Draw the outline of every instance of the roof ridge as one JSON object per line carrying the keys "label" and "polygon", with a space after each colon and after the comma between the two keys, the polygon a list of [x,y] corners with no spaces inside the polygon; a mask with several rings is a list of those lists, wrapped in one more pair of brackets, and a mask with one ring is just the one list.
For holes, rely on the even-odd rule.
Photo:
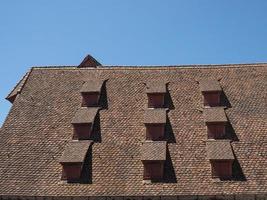
{"label": "roof ridge", "polygon": [[76,68],[78,67],[73,65],[71,66],[66,65],[52,66],[33,66],[32,69],[69,69],[84,70],[88,70],[92,69],[96,70],[109,69],[168,69],[172,68],[177,69],[175,68],[182,69],[196,69],[215,68],[235,68],[254,67],[267,67],[267,63],[246,63],[244,64],[198,64],[178,65],[101,65],[103,66],[97,68],[93,67],[81,68]]}

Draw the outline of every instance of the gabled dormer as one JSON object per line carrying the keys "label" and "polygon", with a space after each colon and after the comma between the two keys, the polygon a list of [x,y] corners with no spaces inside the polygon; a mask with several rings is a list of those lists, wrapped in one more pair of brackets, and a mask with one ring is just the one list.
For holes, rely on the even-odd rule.
{"label": "gabled dormer", "polygon": [[166,158],[166,151],[167,145],[166,141],[147,141],[142,144],[141,153],[141,159],[144,167],[144,171],[143,178],[145,180],[151,180],[151,181],[164,179],[163,178],[164,174],[164,165]]}
{"label": "gabled dormer", "polygon": [[231,179],[232,177],[232,167],[234,159],[235,159],[234,156],[231,145],[229,140],[209,140],[206,145],[207,151],[207,157],[210,161],[211,167],[212,178],[218,178],[223,180],[226,179]]}
{"label": "gabled dormer", "polygon": [[62,166],[62,175],[61,179],[66,181],[69,182],[79,182],[81,179],[82,170],[83,168],[87,153],[89,148],[93,141],[87,140],[83,141],[72,141],[67,144],[61,157],[59,161],[59,162]]}
{"label": "gabled dormer", "polygon": [[165,127],[166,121],[166,109],[162,108],[158,109],[147,109],[145,110],[144,119],[144,123],[146,127],[146,140],[163,140],[164,138]]}
{"label": "gabled dormer", "polygon": [[81,108],[77,110],[73,119],[71,123],[72,123],[73,127],[73,139],[83,140],[90,139],[91,135],[92,135],[95,119],[99,108],[85,107],[81,107]]}
{"label": "gabled dormer", "polygon": [[146,84],[146,90],[148,101],[148,108],[163,108],[165,104],[165,98],[167,90],[166,87],[166,83],[158,82],[151,82]]}
{"label": "gabled dormer", "polygon": [[200,90],[203,96],[203,103],[205,107],[211,107],[220,106],[221,104],[220,100],[221,100],[222,89],[219,83],[219,81],[212,79],[204,79],[199,81]]}
{"label": "gabled dormer", "polygon": [[100,98],[102,85],[103,85],[103,81],[97,80],[89,80],[91,81],[86,81],[83,85],[80,91],[80,92],[82,96],[82,107],[94,107],[99,106],[99,102]]}
{"label": "gabled dormer", "polygon": [[203,112],[203,115],[205,123],[207,127],[207,131],[208,139],[222,139],[226,138],[226,128],[228,121],[223,107],[213,107],[211,108],[205,108]]}

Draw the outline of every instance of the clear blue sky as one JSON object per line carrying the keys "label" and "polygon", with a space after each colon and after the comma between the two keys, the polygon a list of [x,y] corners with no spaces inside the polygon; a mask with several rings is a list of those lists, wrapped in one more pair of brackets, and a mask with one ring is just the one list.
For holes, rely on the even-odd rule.
{"label": "clear blue sky", "polygon": [[0,5],[0,124],[2,124],[10,108],[10,104],[4,98],[31,66],[64,65],[78,65],[85,55],[90,53],[103,64],[126,65],[155,65],[188,64],[242,63],[261,62],[267,62],[267,0],[261,0],[122,0],[28,0],[23,1],[18,0],[1,0]]}

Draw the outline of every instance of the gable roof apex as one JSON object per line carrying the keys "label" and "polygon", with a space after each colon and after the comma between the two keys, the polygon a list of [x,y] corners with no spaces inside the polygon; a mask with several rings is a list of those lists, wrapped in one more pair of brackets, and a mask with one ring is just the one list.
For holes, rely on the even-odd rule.
{"label": "gable roof apex", "polygon": [[101,66],[101,65],[94,57],[89,54],[83,59],[83,60],[77,68],[84,68],[88,67],[97,68],[97,66]]}

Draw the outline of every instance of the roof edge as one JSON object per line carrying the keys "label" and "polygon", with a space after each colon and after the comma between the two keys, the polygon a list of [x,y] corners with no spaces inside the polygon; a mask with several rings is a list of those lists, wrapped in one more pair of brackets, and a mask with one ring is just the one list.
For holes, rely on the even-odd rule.
{"label": "roof edge", "polygon": [[[27,72],[26,73],[20,80],[19,80],[15,86],[11,91],[5,98],[7,100],[12,103],[13,103],[17,95],[20,94],[30,75],[31,71],[32,73],[33,67]],[[17,90],[13,95],[12,93],[16,90]],[[22,84],[21,86],[19,85]]]}
{"label": "roof edge", "polygon": [[162,69],[179,68],[194,69],[198,68],[202,69],[207,68],[223,68],[221,67],[230,68],[234,68],[253,67],[267,67],[267,62],[263,62],[265,63],[258,63],[230,64],[198,64],[178,65],[101,65],[101,67],[90,67],[80,68],[76,66],[70,65],[66,65],[52,66],[54,65],[48,66],[34,66],[31,68],[36,69],[75,69],[82,70],[95,69],[93,70],[100,69],[149,69]]}

